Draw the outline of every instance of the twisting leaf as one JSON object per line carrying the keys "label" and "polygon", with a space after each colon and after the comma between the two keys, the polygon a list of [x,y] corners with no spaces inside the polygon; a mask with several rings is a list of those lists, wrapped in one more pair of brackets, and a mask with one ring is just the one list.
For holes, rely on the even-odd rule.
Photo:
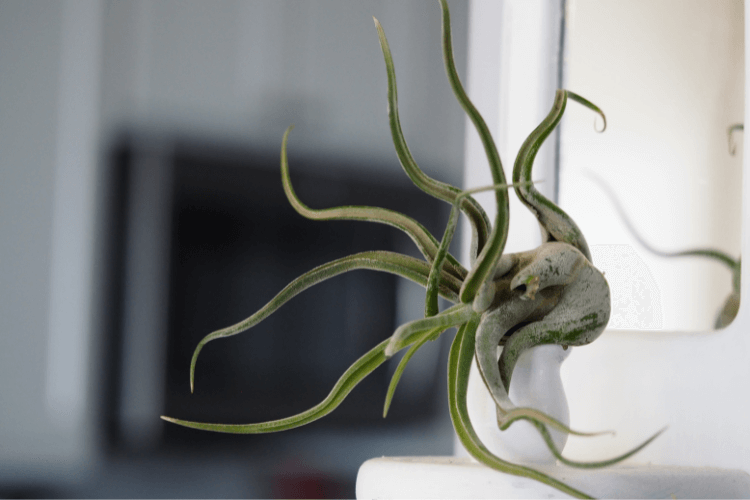
{"label": "twisting leaf", "polygon": [[607,467],[618,463],[632,456],[641,450],[659,436],[666,428],[659,431],[635,448],[615,458],[593,462],[582,462],[570,460],[564,457],[556,447],[549,432],[544,425],[533,419],[527,419],[535,426],[540,433],[549,449],[558,460],[566,465],[573,467],[590,469]]}
{"label": "twisting leaf", "polygon": [[[430,178],[419,168],[408,147],[402,131],[399,116],[397,90],[395,70],[390,49],[382,27],[377,19],[373,18],[378,33],[380,44],[384,57],[388,81],[388,110],[390,129],[396,152],[403,169],[416,186],[436,198],[451,203],[461,191],[457,188]],[[461,208],[468,217],[475,232],[476,245],[479,250],[483,248],[488,238],[489,230],[489,220],[486,214],[478,202],[472,198],[468,198],[462,203]]]}
{"label": "twisting leaf", "polygon": [[395,390],[406,367],[406,366],[413,356],[427,341],[436,340],[444,330],[439,328],[424,333],[409,349],[401,359],[391,379],[384,404],[383,417],[386,417],[395,392]]}
{"label": "twisting leaf", "polygon": [[[348,206],[324,209],[312,209],[303,203],[296,194],[292,185],[289,170],[287,151],[287,143],[289,134],[294,126],[290,126],[286,131],[282,139],[281,162],[282,183],[286,195],[293,208],[304,217],[314,220],[359,220],[386,224],[403,231],[412,239],[428,262],[433,263],[438,247],[437,241],[423,225],[411,218],[398,212],[378,207],[354,206]],[[451,255],[447,255],[448,262],[441,268],[458,279],[463,279],[468,271]]]}
{"label": "twisting leaf", "polygon": [[438,314],[438,291],[440,280],[440,274],[439,270],[443,267],[443,261],[454,235],[458,219],[457,203],[454,203],[450,213],[449,220],[435,258],[432,263],[426,288],[425,305],[425,317],[430,317]]}
{"label": "twisting leaf", "polygon": [[339,379],[330,393],[322,402],[310,409],[294,416],[272,421],[250,424],[217,424],[187,421],[164,416],[160,417],[166,421],[187,427],[218,432],[241,434],[252,434],[276,432],[291,429],[305,425],[330,413],[340,404],[356,385],[386,360],[384,351],[390,339],[386,339],[356,361]]}
{"label": "twisting leaf", "polygon": [[556,430],[573,435],[584,437],[595,437],[609,434],[614,435],[614,431],[586,432],[577,431],[573,430],[558,420],[536,409],[527,407],[515,407],[498,417],[498,427],[502,430],[508,429],[513,422],[523,419],[536,422],[540,424],[548,425]]}
{"label": "twisting leaf", "polygon": [[445,329],[462,324],[478,314],[474,312],[470,304],[458,304],[434,316],[412,321],[398,327],[391,337],[388,347],[386,349],[386,356],[390,357],[400,350],[415,342],[423,333],[436,329]]}
{"label": "twisting leaf", "polygon": [[[604,113],[600,108],[590,101],[579,95],[569,90],[566,89],[567,97],[590,109],[595,112],[601,117],[603,121],[603,125],[601,129],[597,129],[597,132],[601,133],[605,131],[607,127],[607,122],[606,117]],[[596,130],[596,123],[595,128]]]}
{"label": "twisting leaf", "polygon": [[445,231],[436,255],[431,267],[426,289],[425,310],[425,318],[438,313],[438,292],[440,280],[440,274],[439,270],[443,268],[443,261],[448,254],[448,249],[454,236],[458,220],[458,207],[462,200],[472,194],[487,191],[493,190],[497,191],[502,190],[506,191],[514,184],[500,184],[496,185],[469,189],[461,192],[454,202]]}
{"label": "twisting leaf", "polygon": [[728,135],[729,151],[730,155],[735,155],[736,151],[736,145],[733,139],[734,132],[744,131],[744,124],[741,123],[732,125],[728,129]]}
{"label": "twisting leaf", "polygon": [[[479,135],[485,150],[493,180],[493,184],[500,185],[507,183],[505,177],[499,154],[488,127],[478,111],[468,97],[461,83],[454,63],[449,9],[446,0],[440,0],[442,15],[442,44],[444,64],[451,87],[460,104],[471,120]],[[476,261],[464,282],[460,295],[461,302],[467,303],[473,300],[481,285],[492,277],[496,265],[504,249],[507,238],[509,225],[509,198],[507,192],[499,190],[495,194],[497,208],[493,227],[487,245],[478,248],[481,252],[477,257]]]}
{"label": "twisting leaf", "polygon": [[[591,255],[585,237],[571,217],[551,201],[538,192],[533,185],[516,186],[516,193],[523,203],[534,213],[543,229],[543,241],[559,241],[567,243],[575,247],[582,252],[587,259],[591,262]],[[513,182],[530,181],[533,163],[539,148],[559,123],[564,113],[568,96],[605,117],[600,109],[580,96],[564,90],[557,90],[553,107],[547,116],[540,124],[527,138],[520,149],[514,166],[513,177]]]}
{"label": "twisting leaf", "polygon": [[[425,287],[429,271],[425,262],[393,252],[381,251],[359,253],[319,266],[293,281],[280,292],[266,305],[250,317],[234,325],[213,332],[202,339],[199,343],[194,352],[190,368],[190,379],[191,393],[194,388],[194,373],[198,356],[205,344],[215,339],[235,335],[255,326],[274,312],[285,303],[299,293],[316,284],[333,277],[346,272],[359,269],[368,269],[392,273],[411,280]],[[441,295],[452,301],[457,301],[457,293],[460,283],[454,278],[445,274],[442,278]]]}
{"label": "twisting leaf", "polygon": [[477,460],[485,465],[498,471],[518,476],[526,477],[548,485],[574,497],[581,498],[592,498],[584,493],[552,477],[531,468],[505,461],[493,454],[480,440],[469,418],[466,398],[470,368],[474,352],[474,340],[479,321],[476,317],[460,328],[454,340],[449,354],[448,375],[449,406],[451,418],[458,437],[465,449]]}

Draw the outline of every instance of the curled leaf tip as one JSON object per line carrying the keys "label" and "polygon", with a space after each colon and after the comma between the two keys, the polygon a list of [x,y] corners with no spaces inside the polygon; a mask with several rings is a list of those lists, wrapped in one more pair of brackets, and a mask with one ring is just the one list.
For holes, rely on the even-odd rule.
{"label": "curled leaf tip", "polygon": [[194,383],[195,369],[197,361],[199,354],[206,341],[205,337],[198,345],[195,350],[191,361],[190,370],[190,390],[192,395],[194,392]]}
{"label": "curled leaf tip", "polygon": [[666,430],[666,427],[660,430],[638,446],[623,454],[617,457],[600,461],[588,462],[583,462],[575,461],[565,458],[557,448],[551,437],[551,436],[545,425],[534,419],[529,419],[533,425],[538,429],[548,448],[559,461],[564,464],[572,467],[589,469],[606,467],[614,465],[623,461],[639,452]]}
{"label": "curled leaf tip", "polygon": [[435,340],[443,330],[441,327],[433,330],[426,331],[419,339],[416,343],[412,345],[405,355],[401,359],[392,377],[386,396],[383,412],[383,418],[386,418],[398,383],[404,371],[406,366],[415,353],[429,340]]}
{"label": "curled leaf tip", "polygon": [[740,123],[739,124],[735,124],[729,127],[728,130],[729,152],[733,157],[736,153],[736,144],[733,136],[734,132],[739,131],[744,131],[744,124]]}
{"label": "curled leaf tip", "polygon": [[606,130],[607,126],[607,123],[605,115],[603,113],[599,116],[601,116],[603,123],[603,124],[600,130],[597,126],[598,119],[595,119],[594,124],[594,128],[597,133],[602,133]]}
{"label": "curled leaf tip", "polygon": [[571,91],[567,90],[566,93],[568,98],[577,102],[590,109],[596,113],[601,117],[603,124],[602,128],[600,130],[597,126],[597,120],[595,120],[594,125],[595,130],[599,133],[601,133],[605,131],[607,127],[607,122],[606,117],[603,111],[597,106],[593,103],[587,99]]}

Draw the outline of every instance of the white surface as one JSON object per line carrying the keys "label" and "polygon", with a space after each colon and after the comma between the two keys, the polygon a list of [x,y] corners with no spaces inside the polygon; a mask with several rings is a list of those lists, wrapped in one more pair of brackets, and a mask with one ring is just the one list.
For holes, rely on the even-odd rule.
{"label": "white surface", "polygon": [[88,390],[89,344],[91,267],[93,220],[93,192],[98,124],[96,111],[97,79],[100,34],[98,23],[104,1],[69,0],[47,3],[0,1],[0,99],[2,110],[0,121],[0,234],[0,282],[3,286],[0,307],[0,479],[11,476],[13,484],[23,484],[30,475],[63,482],[78,480],[87,473],[81,465],[90,452],[93,428],[87,411],[92,398],[78,391]]}
{"label": "white surface", "polygon": [[[454,499],[468,498],[570,498],[557,490],[529,479],[499,473],[467,458],[445,457],[372,458],[360,467],[356,489],[357,499],[416,498]],[[750,498],[750,475],[742,471],[707,468],[623,466],[601,470],[583,470],[552,466],[536,466],[537,469],[553,476],[590,495],[601,498]]]}
{"label": "white surface", "polygon": [[[663,426],[668,425],[667,431],[639,454],[637,460],[658,464],[720,467],[750,471],[750,431],[746,417],[750,412],[750,313],[744,299],[735,321],[726,329],[716,332],[705,331],[696,333],[608,331],[592,345],[576,350],[563,368],[563,378],[571,409],[571,426],[580,429],[616,429],[617,437],[609,441],[571,439],[565,454],[574,459],[587,460],[609,455],[643,439]],[[750,191],[749,158],[745,154],[743,167],[742,190],[742,252],[747,263],[750,246],[750,206],[747,195]],[[750,297],[750,277],[745,265],[742,280],[742,297]],[[682,285],[689,290],[701,287],[700,277],[692,277],[689,283]],[[747,72],[750,65],[745,51],[745,94],[747,94]],[[745,9],[745,26],[750,15],[750,9]],[[744,121],[748,122],[748,109],[745,105]],[[746,134],[738,140],[747,144]]]}
{"label": "white surface", "polygon": [[[572,216],[586,236],[589,246],[598,245],[601,259],[593,261],[608,277],[618,271],[633,272],[628,261],[614,262],[622,245],[629,245],[653,279],[656,300],[627,296],[631,290],[644,290],[648,285],[644,278],[610,282],[614,318],[630,310],[658,307],[658,327],[674,331],[700,331],[712,329],[717,314],[731,290],[731,275],[726,266],[706,258],[667,259],[653,255],[638,244],[622,222],[608,196],[584,174],[591,171],[611,185],[640,234],[656,248],[671,251],[700,247],[719,248],[735,258],[740,254],[742,132],[734,136],[739,145],[735,157],[728,152],[727,126],[743,121],[744,96],[742,0],[661,0],[610,2],[595,0],[569,0],[565,87],[593,101],[606,113],[608,127],[604,133],[594,133],[594,115],[574,102],[569,104],[561,124],[560,206]],[[619,323],[619,329],[640,329],[641,319]]]}
{"label": "white surface", "polygon": [[101,22],[104,6],[102,1],[70,0],[63,3],[58,109],[58,131],[56,149],[49,306],[49,336],[47,356],[46,391],[47,417],[60,432],[71,432],[84,421],[89,384],[87,367],[90,341],[87,334],[92,316],[92,283],[96,205],[94,184],[97,164],[99,75],[101,63]]}

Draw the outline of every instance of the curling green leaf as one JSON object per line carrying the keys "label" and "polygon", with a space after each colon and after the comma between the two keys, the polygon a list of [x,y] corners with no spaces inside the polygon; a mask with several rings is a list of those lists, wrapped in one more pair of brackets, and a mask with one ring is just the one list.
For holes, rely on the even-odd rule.
{"label": "curling green leaf", "polygon": [[617,457],[610,459],[594,462],[582,462],[570,460],[564,457],[556,447],[549,432],[544,425],[533,419],[525,418],[535,426],[540,433],[549,449],[558,460],[568,466],[579,468],[586,468],[590,469],[607,467],[618,463],[632,456],[644,448],[660,435],[665,429],[660,430],[641,444],[633,449]]}
{"label": "curling green leaf", "polygon": [[[452,89],[460,104],[471,120],[477,131],[483,144],[490,168],[494,185],[503,185],[506,181],[499,154],[488,127],[478,111],[468,97],[461,83],[454,63],[449,9],[446,0],[440,0],[442,12],[442,43],[444,64]],[[471,302],[482,284],[493,275],[495,267],[504,249],[507,238],[509,225],[509,202],[508,193],[503,190],[498,190],[495,195],[497,208],[494,224],[487,244],[478,248],[481,252],[465,281],[460,294],[460,300],[464,303]]]}
{"label": "curling green leaf", "polygon": [[[605,131],[607,126],[607,122],[606,117],[604,113],[600,108],[590,101],[579,95],[571,91],[566,90],[567,97],[572,100],[577,102],[588,108],[596,113],[602,118],[603,124],[602,128],[597,130],[597,132],[601,133]],[[595,126],[596,129],[596,123]]]}
{"label": "curling green leaf", "polygon": [[401,359],[391,379],[384,404],[383,417],[386,417],[399,381],[408,363],[416,352],[429,340],[436,340],[444,330],[440,328],[424,333],[409,349]]}
{"label": "curling green leaf", "polygon": [[[426,175],[418,166],[409,149],[402,131],[399,117],[396,78],[394,65],[390,49],[382,27],[377,19],[373,18],[378,33],[380,44],[384,57],[388,80],[388,110],[390,129],[396,152],[403,169],[415,185],[425,192],[438,199],[452,203],[460,192],[458,188],[435,180]],[[487,240],[489,232],[489,220],[486,214],[478,202],[472,198],[468,198],[462,203],[461,208],[470,220],[474,232],[477,248],[481,250],[484,246]]]}
{"label": "curling green leaf", "polygon": [[442,264],[454,235],[457,224],[458,216],[457,203],[453,204],[447,226],[436,255],[431,267],[426,288],[425,307],[425,317],[430,317],[438,314],[438,289],[440,281],[440,274],[439,270],[443,267]]}
{"label": "curling green leaf", "polygon": [[[543,240],[561,241],[572,245],[582,252],[587,259],[591,262],[591,255],[585,237],[571,217],[551,201],[538,192],[533,185],[516,186],[516,193],[523,203],[534,213],[543,229]],[[559,123],[564,113],[568,97],[599,113],[603,117],[606,128],[606,120],[600,109],[582,97],[564,90],[558,90],[551,111],[533,132],[527,138],[519,150],[514,167],[513,176],[513,182],[530,181],[533,163],[539,148]]]}
{"label": "curling green leaf", "polygon": [[735,155],[736,151],[736,145],[733,138],[734,132],[744,131],[744,124],[741,123],[732,125],[728,129],[728,135],[729,151],[730,155]]}
{"label": "curling green leaf", "polygon": [[448,374],[449,408],[454,427],[461,443],[474,458],[485,465],[498,471],[535,480],[548,485],[577,498],[592,498],[584,493],[552,477],[531,468],[512,463],[501,459],[488,450],[478,437],[469,418],[466,399],[470,367],[474,352],[474,338],[478,324],[480,318],[475,318],[460,328],[453,342],[449,356]]}
{"label": "curling green leaf", "polygon": [[561,432],[583,437],[594,437],[609,434],[614,434],[614,431],[586,432],[576,431],[571,429],[561,422],[542,412],[533,408],[525,407],[516,407],[504,413],[502,417],[498,417],[498,425],[501,430],[506,430],[513,422],[523,419],[547,425]]}
{"label": "curling green leaf", "polygon": [[502,190],[506,191],[514,184],[501,184],[497,185],[474,188],[464,191],[458,196],[454,202],[446,228],[437,253],[431,267],[426,289],[425,310],[425,318],[438,313],[438,289],[440,281],[440,275],[439,270],[443,267],[442,262],[446,257],[448,249],[454,236],[458,220],[458,210],[457,208],[463,199],[475,193],[493,190],[497,191]]}
{"label": "curling green leaf", "polygon": [[[418,222],[411,218],[398,212],[378,207],[354,206],[348,206],[324,209],[312,209],[303,203],[296,194],[292,185],[289,170],[287,151],[287,143],[289,134],[294,126],[290,126],[286,131],[282,139],[281,163],[282,182],[286,196],[294,209],[304,217],[314,220],[359,220],[386,224],[405,232],[415,243],[428,262],[433,262],[438,248],[438,242],[427,229]],[[451,255],[447,255],[448,262],[441,268],[458,279],[463,279],[468,271]]]}
{"label": "curling green leaf", "polygon": [[166,421],[187,427],[218,432],[241,434],[252,434],[276,432],[300,427],[323,417],[331,412],[340,404],[356,385],[386,360],[384,351],[390,339],[386,339],[356,361],[339,379],[330,393],[322,402],[310,409],[294,416],[272,421],[250,424],[217,424],[187,421],[164,416],[160,417]]}
{"label": "curling green leaf", "polygon": [[434,316],[412,321],[398,327],[391,337],[390,342],[386,350],[386,356],[390,357],[400,350],[415,342],[422,334],[428,331],[436,329],[445,329],[462,324],[475,316],[480,316],[473,311],[471,304],[458,304]]}
{"label": "curling green leaf", "polygon": [[[215,339],[231,336],[242,332],[256,325],[269,316],[285,303],[299,293],[316,284],[340,274],[357,269],[368,269],[392,273],[411,280],[421,285],[426,286],[429,269],[425,262],[393,252],[381,251],[359,253],[319,266],[293,281],[280,292],[266,305],[250,317],[234,325],[212,332],[200,341],[194,352],[190,368],[190,379],[191,393],[194,388],[194,373],[198,356],[205,344]],[[441,295],[452,301],[457,301],[457,291],[461,282],[446,274],[442,277]]]}

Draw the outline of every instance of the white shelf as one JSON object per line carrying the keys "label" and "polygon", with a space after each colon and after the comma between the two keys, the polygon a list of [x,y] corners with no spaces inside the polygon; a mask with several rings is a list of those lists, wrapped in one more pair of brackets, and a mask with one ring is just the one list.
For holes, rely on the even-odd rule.
{"label": "white shelf", "polygon": [[[464,457],[385,457],[368,460],[360,467],[356,488],[357,499],[421,498],[448,499],[471,498],[475,499],[496,498],[570,498],[558,490],[530,479],[504,474]],[[743,471],[703,467],[652,466],[625,465],[593,470],[576,469],[563,466],[535,466],[535,468],[597,498],[750,498],[750,476]]]}

